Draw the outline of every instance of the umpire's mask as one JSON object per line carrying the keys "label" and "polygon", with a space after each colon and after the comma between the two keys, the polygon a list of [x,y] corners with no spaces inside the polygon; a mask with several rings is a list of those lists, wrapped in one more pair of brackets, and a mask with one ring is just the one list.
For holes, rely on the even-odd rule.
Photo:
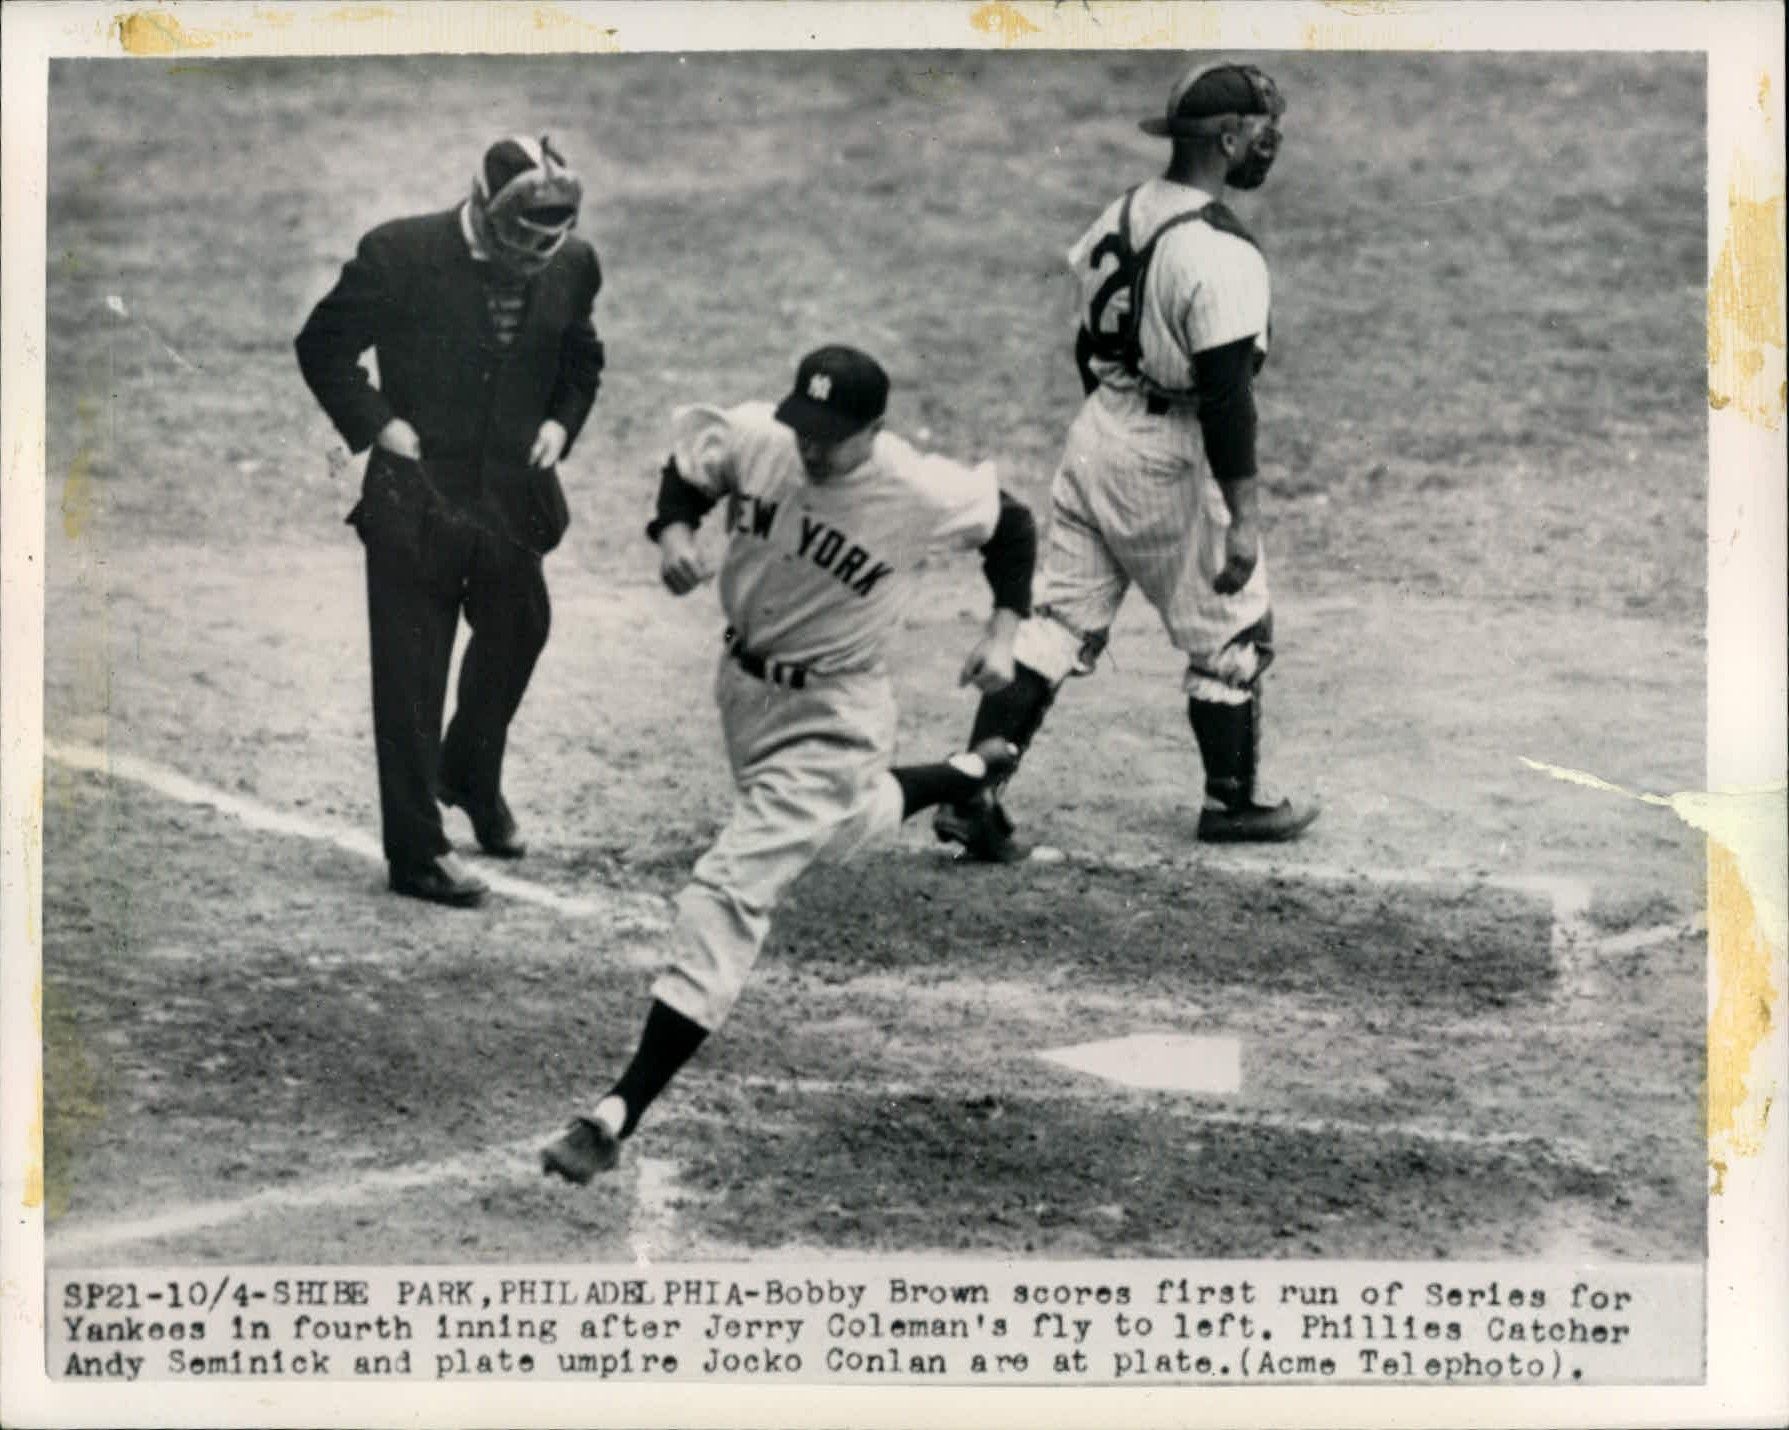
{"label": "umpire's mask", "polygon": [[510,136],[493,144],[485,153],[474,180],[470,207],[479,237],[497,263],[521,277],[530,277],[546,266],[575,226],[582,195],[581,182],[545,137]]}

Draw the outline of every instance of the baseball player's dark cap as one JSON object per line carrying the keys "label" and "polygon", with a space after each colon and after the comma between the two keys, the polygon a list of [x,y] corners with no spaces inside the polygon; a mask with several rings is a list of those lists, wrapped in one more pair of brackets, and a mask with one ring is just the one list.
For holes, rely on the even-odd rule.
{"label": "baseball player's dark cap", "polygon": [[1160,137],[1180,137],[1213,132],[1227,117],[1258,114],[1277,117],[1285,111],[1284,100],[1273,80],[1254,65],[1204,62],[1188,70],[1171,89],[1164,117],[1144,118],[1139,126],[1145,133]]}
{"label": "baseball player's dark cap", "polygon": [[877,362],[861,351],[842,345],[829,345],[812,351],[801,360],[792,392],[778,405],[774,416],[802,436],[819,441],[841,443],[884,415],[890,385],[888,376]]}

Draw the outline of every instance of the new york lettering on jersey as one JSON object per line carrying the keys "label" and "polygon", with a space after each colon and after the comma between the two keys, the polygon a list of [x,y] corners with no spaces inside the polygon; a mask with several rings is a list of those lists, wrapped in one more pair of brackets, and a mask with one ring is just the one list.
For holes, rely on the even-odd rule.
{"label": "new york lettering on jersey", "polygon": [[[875,557],[847,534],[803,512],[799,516],[798,552],[861,597],[870,595],[877,583],[893,573],[892,565]],[[773,541],[776,518],[783,502],[736,492],[730,497],[729,537],[747,537]]]}
{"label": "new york lettering on jersey", "polygon": [[793,435],[763,403],[729,409],[683,408],[674,417],[673,434],[679,467],[693,483],[729,501],[728,542],[718,581],[722,610],[743,643],[756,655],[804,665],[821,674],[872,668],[880,663],[884,642],[901,615],[906,589],[896,577],[939,543],[979,544],[987,539],[998,516],[998,488],[991,468],[972,470],[942,458],[921,456],[896,436],[881,434],[864,466],[835,480],[816,484],[805,477]]}

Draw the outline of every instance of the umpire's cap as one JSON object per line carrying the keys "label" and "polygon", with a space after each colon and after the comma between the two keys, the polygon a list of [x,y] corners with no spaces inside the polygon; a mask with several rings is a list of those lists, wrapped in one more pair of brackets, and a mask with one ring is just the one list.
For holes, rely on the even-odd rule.
{"label": "umpire's cap", "polygon": [[1140,120],[1141,131],[1157,137],[1186,137],[1217,132],[1232,116],[1263,115],[1276,120],[1285,110],[1285,102],[1273,80],[1254,65],[1225,62],[1205,62],[1187,71],[1171,90],[1164,116]]}

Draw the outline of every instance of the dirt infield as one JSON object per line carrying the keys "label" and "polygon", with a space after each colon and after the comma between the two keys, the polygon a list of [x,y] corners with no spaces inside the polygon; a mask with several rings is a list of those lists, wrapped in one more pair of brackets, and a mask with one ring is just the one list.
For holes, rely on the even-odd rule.
{"label": "dirt infield", "polygon": [[[99,758],[46,762],[44,986],[48,1259],[61,1265],[202,1261],[430,1262],[932,1251],[1061,1256],[1697,1258],[1703,1245],[1701,843],[1666,811],[1549,780],[1522,755],[1652,791],[1699,786],[1703,771],[1703,191],[1651,160],[1701,145],[1701,70],[1691,57],[1280,56],[1294,107],[1273,182],[1245,203],[1275,266],[1276,354],[1262,381],[1262,448],[1281,651],[1267,697],[1273,775],[1325,798],[1312,838],[1284,850],[1205,850],[1193,841],[1198,775],[1173,656],[1140,602],[1124,611],[1103,670],[1067,689],[1011,795],[1015,815],[1062,860],[999,870],[956,868],[914,827],[894,851],[801,882],[738,1012],[649,1121],[620,1176],[592,1192],[543,1182],[531,1151],[632,1047],[657,909],[725,814],[727,780],[707,695],[718,627],[711,594],[672,602],[641,539],[671,402],[767,395],[801,347],[844,336],[885,355],[897,383],[892,425],[961,455],[995,454],[1020,494],[1039,499],[1077,391],[1053,295],[1060,252],[1121,173],[1143,177],[1158,155],[1133,129],[1175,69],[1169,56],[863,56],[537,61],[60,65],[51,78],[46,737]],[[613,367],[567,476],[576,525],[549,565],[555,632],[514,732],[508,791],[530,834],[529,889],[469,915],[392,899],[381,891],[359,553],[341,520],[359,480],[297,379],[290,338],[363,227],[452,199],[520,84],[592,184],[587,226],[610,276],[598,315]],[[953,677],[987,602],[974,560],[933,564],[894,649],[906,754],[954,748],[972,709]],[[1239,1038],[1243,1085],[1226,1098],[1137,1091],[1039,1060],[1047,1049],[1144,1031]],[[672,84],[737,118],[724,155],[703,118],[661,103]],[[105,307],[120,294],[195,366],[189,373]],[[180,172],[208,174],[207,203],[181,198]]]}

